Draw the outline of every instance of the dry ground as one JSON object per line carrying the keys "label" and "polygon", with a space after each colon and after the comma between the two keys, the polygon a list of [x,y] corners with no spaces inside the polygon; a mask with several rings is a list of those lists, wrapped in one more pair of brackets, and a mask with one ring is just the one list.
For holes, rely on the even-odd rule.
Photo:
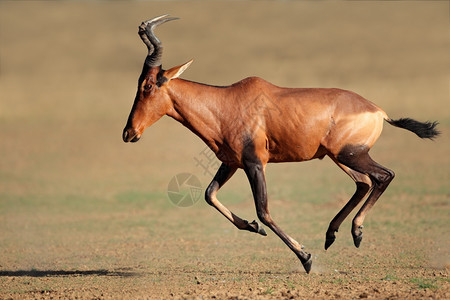
{"label": "dry ground", "polygon": [[[0,11],[0,298],[223,298],[236,299],[303,298],[362,298],[395,299],[450,298],[449,272],[449,158],[450,146],[448,1],[380,2],[176,2],[23,2],[1,1]],[[422,120],[437,119],[444,134],[435,141],[422,141],[409,132],[387,126],[372,153],[378,161],[396,171],[397,177],[366,219],[361,249],[354,248],[350,233],[350,219],[343,223],[335,244],[326,252],[322,249],[328,223],[344,204],[354,190],[352,181],[328,159],[298,164],[270,165],[266,171],[273,218],[314,255],[313,272],[307,276],[296,258],[273,233],[263,237],[237,230],[202,200],[188,208],[178,208],[168,201],[166,190],[168,182],[177,173],[188,172],[197,176],[205,188],[215,167],[202,168],[195,162],[205,147],[197,138],[174,121],[166,118],[147,130],[139,143],[131,145],[121,142],[121,132],[132,104],[137,80],[146,52],[136,33],[141,20],[168,12],[183,19],[163,26],[157,31],[165,46],[164,66],[169,67],[194,58],[196,62],[183,74],[185,78],[212,84],[229,84],[249,75],[260,76],[278,85],[297,87],[339,87],[353,90],[380,105],[394,118],[407,116]],[[235,212],[251,221],[255,216],[249,186],[241,171],[219,192],[219,198]]]}

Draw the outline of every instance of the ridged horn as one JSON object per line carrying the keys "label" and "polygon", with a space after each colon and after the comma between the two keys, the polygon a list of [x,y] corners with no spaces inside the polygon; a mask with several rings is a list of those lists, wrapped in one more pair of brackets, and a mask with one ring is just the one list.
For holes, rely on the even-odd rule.
{"label": "ridged horn", "polygon": [[150,20],[144,21],[139,27],[138,33],[144,43],[148,49],[148,54],[145,60],[145,64],[151,67],[161,66],[162,48],[162,44],[160,40],[156,37],[154,33],[154,29],[159,25],[169,21],[179,19],[174,17],[168,18],[168,14],[156,17]]}

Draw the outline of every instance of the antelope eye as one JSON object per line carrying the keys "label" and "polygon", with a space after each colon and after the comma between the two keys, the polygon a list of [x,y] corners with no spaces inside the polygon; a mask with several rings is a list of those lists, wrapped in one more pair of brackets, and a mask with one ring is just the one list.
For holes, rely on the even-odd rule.
{"label": "antelope eye", "polygon": [[144,86],[144,90],[147,91],[149,91],[152,87],[152,85],[151,84],[147,84]]}

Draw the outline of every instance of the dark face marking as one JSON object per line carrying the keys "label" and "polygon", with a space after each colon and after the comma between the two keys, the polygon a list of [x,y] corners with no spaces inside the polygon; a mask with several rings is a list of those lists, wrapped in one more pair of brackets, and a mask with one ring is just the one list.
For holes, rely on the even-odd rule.
{"label": "dark face marking", "polygon": [[168,77],[167,79],[164,75],[165,69],[164,71],[161,67],[160,70],[157,75],[156,85],[159,87],[160,87],[165,83],[168,81]]}

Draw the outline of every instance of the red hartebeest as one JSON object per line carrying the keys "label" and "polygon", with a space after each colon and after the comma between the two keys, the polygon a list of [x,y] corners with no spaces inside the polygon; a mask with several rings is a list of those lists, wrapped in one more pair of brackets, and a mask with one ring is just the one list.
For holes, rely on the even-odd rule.
{"label": "red hartebeest", "polygon": [[174,19],[164,15],[142,23],[139,28],[139,34],[149,51],[139,80],[137,94],[123,134],[124,142],[137,142],[145,129],[166,114],[184,125],[201,138],[223,163],[206,190],[205,196],[207,203],[213,206],[239,229],[266,235],[264,229],[255,221],[250,223],[234,214],[217,200],[216,193],[239,168],[244,169],[250,183],[259,220],[277,234],[297,256],[309,274],[311,267],[311,254],[305,252],[300,244],[283,232],[270,216],[265,179],[265,167],[267,163],[304,161],[328,156],[356,182],[356,192],[330,223],[326,233],[325,250],[335,241],[335,233],[348,214],[368,195],[367,199],[353,219],[351,231],[355,246],[359,247],[362,237],[362,225],[367,212],[375,203],[394,177],[394,172],[373,161],[368,153],[381,133],[384,119],[391,125],[412,131],[422,138],[432,139],[439,134],[436,128],[437,122],[420,122],[407,118],[393,120],[379,107],[353,92],[339,89],[317,88],[281,88],[256,77],[247,78],[230,86],[218,87],[192,82],[178,78],[192,61],[165,71],[161,66],[162,45],[153,32],[155,26]]}

